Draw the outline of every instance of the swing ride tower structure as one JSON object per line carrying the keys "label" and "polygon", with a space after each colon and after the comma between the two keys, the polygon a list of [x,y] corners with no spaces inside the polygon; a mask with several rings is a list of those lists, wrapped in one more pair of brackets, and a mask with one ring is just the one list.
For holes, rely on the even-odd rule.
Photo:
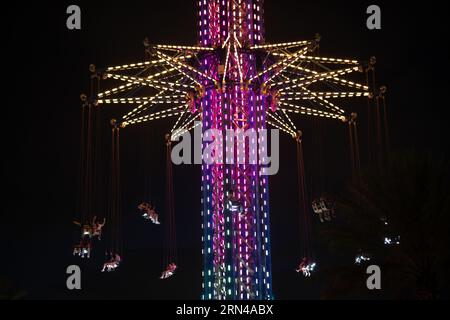
{"label": "swing ride tower structure", "polygon": [[[334,100],[367,97],[371,95],[369,87],[345,77],[365,70],[363,65],[355,60],[321,57],[317,55],[320,39],[274,44],[265,44],[264,0],[197,0],[198,16],[198,42],[196,46],[168,45],[150,45],[148,40],[144,41],[146,56],[144,62],[121,65],[93,71],[99,79],[121,83],[95,95],[94,105],[123,104],[132,106],[131,111],[113,123],[117,130],[162,119],[176,118],[170,137],[174,142],[193,129],[201,126],[204,150],[220,135],[228,140],[210,154],[203,154],[201,187],[202,191],[203,300],[273,300],[272,284],[269,196],[269,179],[263,172],[268,142],[259,134],[257,138],[258,152],[249,148],[251,137],[240,139],[237,133],[231,142],[226,133],[252,130],[258,133],[273,127],[298,139],[298,131],[290,115],[296,115],[346,122],[355,121],[351,114],[340,108]],[[227,204],[231,193],[233,200],[240,203],[239,210],[235,210]],[[237,150],[230,159],[230,144]],[[257,162],[249,161],[255,151]],[[210,161],[212,157],[223,161]]]}
{"label": "swing ride tower structure", "polygon": [[[261,175],[260,162],[250,164],[250,152],[256,152],[248,147],[240,149],[245,154],[233,153],[233,160],[223,147],[215,151],[223,154],[217,155],[219,159],[227,158],[224,164],[217,160],[211,165],[205,163],[202,168],[203,218],[203,255],[204,259],[203,282],[203,299],[222,299],[226,300],[253,299],[265,300],[272,299],[272,287],[270,246],[268,177]],[[221,134],[231,131],[242,132],[249,130],[256,132],[266,128],[266,118],[265,114],[266,102],[261,91],[249,86],[249,79],[258,77],[258,64],[262,63],[255,51],[248,49],[264,43],[264,20],[262,0],[246,0],[242,1],[199,1],[199,43],[201,47],[216,48],[214,54],[206,55],[202,62],[202,71],[219,82],[214,86],[206,87],[204,96],[200,100],[200,108],[203,113],[203,129],[207,142],[216,138],[207,136],[212,129]],[[227,209],[225,194],[230,190],[242,206],[240,212]],[[227,150],[232,143],[238,151],[238,144],[246,145],[245,137],[241,136],[234,141],[226,141]]]}

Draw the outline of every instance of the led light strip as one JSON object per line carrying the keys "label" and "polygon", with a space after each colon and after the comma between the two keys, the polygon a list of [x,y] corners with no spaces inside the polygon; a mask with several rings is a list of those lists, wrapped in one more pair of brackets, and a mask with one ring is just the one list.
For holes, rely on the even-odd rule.
{"label": "led light strip", "polygon": [[315,61],[324,63],[341,64],[350,64],[359,65],[360,63],[356,60],[343,59],[333,58],[322,57],[308,56],[303,56],[300,58],[307,62]]}
{"label": "led light strip", "polygon": [[358,71],[358,67],[352,67],[354,68],[349,68],[345,69],[332,71],[323,73],[317,73],[313,75],[305,77],[298,79],[292,79],[284,81],[273,83],[273,85],[280,86],[287,84],[296,83],[304,81],[313,80],[320,80],[318,81],[328,78],[332,78],[336,76],[337,75],[342,75],[357,71]]}
{"label": "led light strip", "polygon": [[341,109],[332,103],[325,99],[321,97],[319,97],[309,90],[305,88],[302,89],[306,91],[306,92],[314,96],[319,100],[324,102],[327,106],[325,107],[329,109],[329,108],[333,109],[339,113],[344,115],[345,111]]}
{"label": "led light strip", "polygon": [[288,135],[295,136],[296,134],[295,132],[291,132],[275,124],[268,120],[266,120],[267,124],[268,124],[288,134]]}
{"label": "led light strip", "polygon": [[300,41],[296,42],[291,42],[275,44],[257,45],[251,47],[251,49],[268,49],[286,47],[293,47],[307,45],[311,43],[311,41]]}
{"label": "led light strip", "polygon": [[[342,98],[363,97],[367,97],[371,94],[367,92],[314,92],[315,96],[324,98],[328,99],[333,98]],[[282,92],[283,97],[284,96],[296,96],[294,97],[282,98],[279,100],[283,101],[304,100],[306,100],[313,98],[308,93],[304,92]]]}
{"label": "led light strip", "polygon": [[187,89],[193,89],[193,90],[197,89],[193,86],[177,83],[172,83],[161,81],[154,80],[150,80],[139,78],[119,75],[109,74],[107,74],[107,77],[112,78],[117,80],[126,81],[135,84],[152,87],[159,89],[172,91],[180,93],[187,93],[186,91],[182,91],[174,88],[175,86],[180,87]]}
{"label": "led light strip", "polygon": [[[285,71],[289,66],[297,62],[301,57],[302,56],[297,56],[297,54],[296,54],[291,57],[289,57],[278,63],[278,65],[288,64],[288,65],[283,67],[277,72],[264,82],[266,84],[271,81],[278,75]],[[300,54],[304,53],[307,49],[303,49],[299,51]],[[290,60],[293,58],[293,59],[291,62]]]}
{"label": "led light strip", "polygon": [[197,74],[198,75],[216,83],[216,80],[209,76],[210,75],[205,74],[190,66],[180,62],[176,59],[169,56],[159,51],[157,51],[157,55],[166,60],[166,62],[175,68],[198,85],[201,86],[201,83],[199,82],[195,79],[182,70],[180,70],[180,67],[185,68]]}
{"label": "led light strip", "polygon": [[[287,81],[280,82],[273,85],[280,85],[292,83],[298,83],[300,84],[295,84],[295,85],[282,88],[279,90],[280,92],[300,87],[304,87],[315,82],[321,81],[334,78],[337,76],[348,74],[353,72],[358,71],[358,67],[353,67],[355,68],[351,68],[335,71],[333,71],[325,73],[318,73],[318,74],[299,79],[295,79]],[[308,81],[308,80],[312,80],[313,81]],[[303,83],[299,83],[300,82],[304,82]]]}
{"label": "led light strip", "polygon": [[[108,72],[115,71],[122,71],[134,69],[138,68],[142,68],[155,65],[164,64],[165,60],[161,59],[159,60],[147,61],[145,62],[128,64],[117,66],[109,67],[105,70]],[[185,56],[181,56],[177,59],[184,60],[192,58],[192,55],[189,55]]]}
{"label": "led light strip", "polygon": [[166,110],[162,111],[149,115],[137,118],[124,121],[124,124],[129,125],[136,123],[147,122],[149,121],[161,119],[174,116],[179,115],[183,112],[182,111],[178,112],[173,112],[181,109],[185,107],[186,106],[179,106]]}
{"label": "led light strip", "polygon": [[274,115],[276,114],[268,113],[267,112],[267,116],[276,121],[279,125],[283,127],[287,130],[290,131],[295,131],[291,128],[285,123],[280,119],[277,119],[279,118]]}
{"label": "led light strip", "polygon": [[282,112],[288,120],[292,127],[296,131],[297,129],[295,125],[291,119],[286,112],[287,111],[281,110]]}
{"label": "led light strip", "polygon": [[167,92],[167,90],[163,90],[154,96],[150,98],[149,99],[148,101],[141,105],[136,108],[124,116],[124,120],[126,120],[139,112],[145,111],[140,109],[143,109],[146,105],[150,106],[152,105],[151,102],[159,97],[166,92]]}
{"label": "led light strip", "polygon": [[133,89],[133,84],[129,83],[125,85],[124,85],[108,90],[98,94],[97,96],[98,98],[102,98],[108,96],[119,93],[129,90]]}
{"label": "led light strip", "polygon": [[166,45],[156,45],[156,48],[161,49],[169,49],[184,50],[188,50],[205,51],[214,51],[214,48],[206,47],[185,46]]}
{"label": "led light strip", "polygon": [[[171,138],[176,139],[181,136],[193,129],[197,128],[197,127],[202,125],[202,123],[200,122],[196,123],[195,123],[190,127],[189,127],[182,131],[177,133]],[[188,124],[192,124],[195,120],[190,123]]]}
{"label": "led light strip", "polygon": [[265,70],[262,71],[250,79],[249,81],[252,81],[260,77],[278,67],[283,63],[287,63],[287,61],[293,58],[295,59],[296,58],[303,53],[305,49],[302,49],[300,50],[291,56],[287,58],[282,61],[275,63]]}
{"label": "led light strip", "polygon": [[310,115],[322,117],[332,118],[337,119],[341,119],[341,120],[345,118],[345,116],[331,113],[323,111],[311,109],[312,108],[303,107],[290,104],[286,103],[281,103],[281,105],[294,108],[294,110],[290,109],[280,108],[283,110],[287,112],[304,114],[305,115]]}

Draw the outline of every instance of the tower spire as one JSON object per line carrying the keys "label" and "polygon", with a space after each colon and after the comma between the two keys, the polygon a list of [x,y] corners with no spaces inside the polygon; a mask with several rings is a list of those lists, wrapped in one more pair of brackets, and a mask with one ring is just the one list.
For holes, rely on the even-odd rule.
{"label": "tower spire", "polygon": [[198,0],[198,37],[200,46],[211,47],[221,47],[229,39],[235,35],[240,43],[245,47],[264,43],[264,0]]}

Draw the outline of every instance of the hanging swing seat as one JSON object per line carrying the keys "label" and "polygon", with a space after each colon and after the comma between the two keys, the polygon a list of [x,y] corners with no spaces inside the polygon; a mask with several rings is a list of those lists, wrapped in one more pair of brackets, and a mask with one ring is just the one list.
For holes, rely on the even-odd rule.
{"label": "hanging swing seat", "polygon": [[225,192],[225,203],[226,209],[234,213],[237,213],[242,214],[244,210],[242,202],[234,196],[234,187],[229,186]]}
{"label": "hanging swing seat", "polygon": [[361,265],[366,262],[370,261],[372,259],[371,255],[368,254],[361,251],[360,251],[356,257],[355,258],[355,264],[357,265]]}
{"label": "hanging swing seat", "polygon": [[175,263],[170,263],[172,264],[169,264],[165,271],[163,271],[161,276],[160,278],[161,280],[165,280],[171,278],[175,273],[178,267],[177,266]]}
{"label": "hanging swing seat", "polygon": [[103,266],[103,270],[102,268],[101,272],[105,272],[105,271],[109,272],[113,272],[117,270],[119,267],[121,262],[121,258],[119,254],[115,254],[111,259],[108,263],[107,261]]}
{"label": "hanging swing seat", "polygon": [[318,215],[320,220],[322,223],[327,222],[331,222],[335,216],[334,203],[329,199],[323,196],[317,200],[317,199],[312,202],[312,208],[314,212],[314,213]]}
{"label": "hanging swing seat", "polygon": [[296,270],[297,273],[302,273],[304,277],[308,277],[307,278],[311,277],[311,276],[315,269],[317,265],[316,263],[305,257],[302,261],[299,266]]}
{"label": "hanging swing seat", "polygon": [[91,241],[82,240],[79,245],[75,245],[74,247],[73,254],[74,256],[78,256],[82,258],[83,259],[87,258],[88,260],[90,257],[91,252],[92,248],[92,244],[89,242]]}
{"label": "hanging swing seat", "polygon": [[161,224],[159,221],[159,216],[156,212],[155,207],[147,203],[144,203],[140,205],[139,204],[138,208],[141,212],[144,219],[152,221],[152,223],[156,225],[160,225]]}

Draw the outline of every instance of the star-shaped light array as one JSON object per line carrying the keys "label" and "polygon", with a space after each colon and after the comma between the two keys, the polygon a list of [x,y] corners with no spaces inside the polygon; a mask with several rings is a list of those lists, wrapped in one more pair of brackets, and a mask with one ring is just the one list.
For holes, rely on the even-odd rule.
{"label": "star-shaped light array", "polygon": [[[123,127],[166,118],[177,118],[171,132],[173,139],[194,128],[202,117],[202,111],[197,104],[208,88],[225,91],[229,84],[227,74],[234,71],[239,81],[231,85],[240,85],[243,90],[256,90],[268,100],[266,113],[268,124],[295,137],[297,130],[290,116],[295,114],[348,121],[351,116],[335,100],[367,97],[371,95],[367,86],[351,80],[351,75],[365,70],[362,64],[355,60],[322,57],[315,55],[319,46],[320,36],[314,40],[243,47],[235,37],[231,37],[219,48],[165,45],[146,46],[147,57],[146,61],[107,68],[99,72],[103,79],[109,79],[121,83],[111,89],[97,94],[96,104],[124,104],[134,107],[116,123]],[[220,62],[215,77],[201,69],[201,60],[206,55],[215,55]],[[260,67],[252,74],[242,64],[242,54],[251,52],[258,58]]]}

